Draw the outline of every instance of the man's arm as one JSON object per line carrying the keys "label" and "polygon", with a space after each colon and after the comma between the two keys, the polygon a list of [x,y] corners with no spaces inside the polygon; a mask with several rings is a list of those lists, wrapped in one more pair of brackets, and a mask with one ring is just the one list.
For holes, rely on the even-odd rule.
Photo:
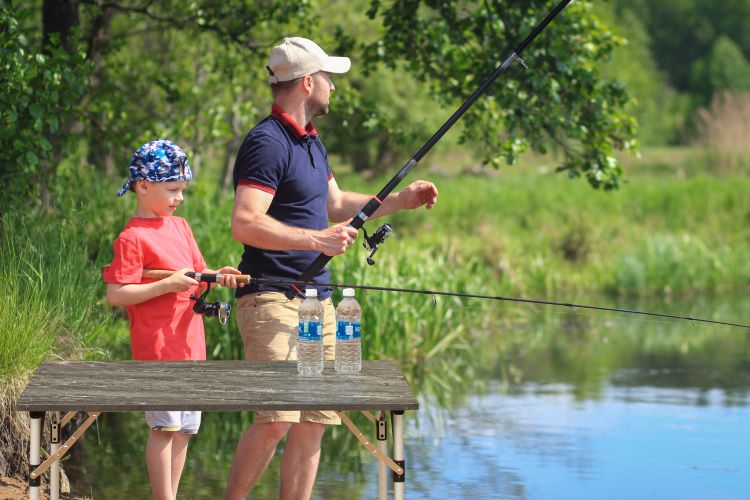
{"label": "man's arm", "polygon": [[[436,204],[438,193],[436,186],[430,182],[419,180],[412,183],[400,192],[391,193],[383,202],[370,218],[375,218],[387,215],[403,209],[413,209],[424,205],[429,210]],[[335,179],[331,178],[329,184],[327,204],[329,220],[333,222],[340,222],[348,220],[356,216],[360,209],[374,196],[365,194],[340,190]]]}
{"label": "man's arm", "polygon": [[236,191],[234,208],[232,214],[232,234],[234,239],[248,245],[269,250],[308,250],[317,251],[330,256],[341,254],[353,243],[357,236],[357,231],[342,224],[336,225],[320,231],[299,228],[286,225],[268,215],[267,212],[273,199],[273,195],[264,191],[248,186],[239,185]]}

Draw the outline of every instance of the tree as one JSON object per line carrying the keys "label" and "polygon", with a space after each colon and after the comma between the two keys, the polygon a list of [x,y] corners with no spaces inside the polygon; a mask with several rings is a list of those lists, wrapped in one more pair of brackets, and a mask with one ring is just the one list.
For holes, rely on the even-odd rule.
{"label": "tree", "polygon": [[750,65],[737,45],[728,37],[722,34],[715,42],[708,56],[698,61],[694,65],[692,75],[694,89],[701,94],[704,103],[710,102],[712,97],[726,91],[750,91]]}
{"label": "tree", "polygon": [[5,2],[0,4],[0,68],[0,123],[0,176],[3,180],[3,190],[0,200],[0,206],[6,206],[12,197],[25,197],[38,190],[43,208],[51,205],[50,185],[54,179],[56,167],[70,142],[64,131],[75,116],[77,104],[84,92],[87,68],[82,55],[71,48],[76,44],[73,29],[75,19],[68,2],[50,2],[43,14],[43,37],[35,39],[26,35],[25,26],[34,22],[34,13],[28,8]]}
{"label": "tree", "polygon": [[[636,147],[634,119],[623,112],[630,98],[622,84],[603,80],[600,69],[621,40],[606,29],[592,13],[589,2],[574,2],[534,41],[523,55],[532,69],[527,73],[512,72],[494,85],[466,114],[462,138],[480,147],[486,161],[497,166],[502,158],[511,165],[529,148],[544,154],[552,143],[563,150],[565,156],[558,169],[574,176],[585,175],[592,187],[617,188],[623,171],[615,157],[615,150],[632,150]],[[368,47],[368,60],[376,60],[394,67],[400,64],[429,84],[435,96],[445,104],[462,102],[518,43],[523,39],[557,2],[513,0],[483,2],[398,0],[383,8],[379,0],[373,0],[369,16],[382,15],[386,32],[382,39]]]}

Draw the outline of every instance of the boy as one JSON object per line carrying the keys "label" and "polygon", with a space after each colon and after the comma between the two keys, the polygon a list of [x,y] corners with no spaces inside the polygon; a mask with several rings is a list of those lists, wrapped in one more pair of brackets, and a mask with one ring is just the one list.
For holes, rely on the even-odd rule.
{"label": "boy", "polygon": [[[202,317],[193,312],[191,294],[198,289],[199,283],[184,274],[188,271],[225,274],[220,284],[231,287],[238,286],[234,274],[240,274],[237,269],[228,266],[216,271],[208,269],[186,220],[172,215],[183,199],[182,193],[192,176],[188,160],[182,149],[169,140],[160,139],[143,145],[133,155],[130,165],[130,177],[116,195],[121,197],[129,190],[134,191],[137,199],[135,213],[114,243],[114,259],[103,271],[103,278],[107,285],[107,299],[111,306],[126,306],[129,315],[132,358],[138,360],[206,360],[206,349]],[[200,423],[200,412],[178,411],[146,411],[146,420],[150,428],[146,451],[147,468],[154,498],[168,500],[175,499],[191,435],[197,433]],[[178,270],[169,277],[159,281],[141,278],[143,269]]]}

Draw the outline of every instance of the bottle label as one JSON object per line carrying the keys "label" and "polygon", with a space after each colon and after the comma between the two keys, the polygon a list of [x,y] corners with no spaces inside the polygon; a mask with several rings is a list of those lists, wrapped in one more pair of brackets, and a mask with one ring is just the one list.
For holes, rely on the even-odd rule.
{"label": "bottle label", "polygon": [[359,322],[339,321],[337,323],[337,335],[336,333],[337,340],[353,340],[360,339],[361,335],[361,326]]}
{"label": "bottle label", "polygon": [[304,340],[313,341],[318,341],[322,340],[322,326],[321,322],[313,321],[299,321],[299,338]]}

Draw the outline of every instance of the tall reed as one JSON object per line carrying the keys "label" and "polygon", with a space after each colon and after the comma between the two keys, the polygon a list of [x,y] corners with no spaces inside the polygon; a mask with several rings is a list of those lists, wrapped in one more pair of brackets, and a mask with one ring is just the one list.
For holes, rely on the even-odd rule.
{"label": "tall reed", "polygon": [[21,470],[26,459],[25,454],[13,452],[22,449],[23,436],[26,431],[25,416],[13,411],[14,404],[28,377],[44,360],[53,357],[78,358],[86,355],[86,348],[113,323],[113,315],[101,307],[102,287],[98,273],[88,258],[85,242],[75,221],[46,219],[38,214],[7,213],[0,220],[0,335],[0,436],[0,452],[8,459],[11,475]]}
{"label": "tall reed", "polygon": [[694,119],[698,135],[696,142],[704,148],[708,164],[717,172],[728,173],[739,171],[747,173],[750,166],[750,147],[747,140],[750,135],[750,93],[744,92],[726,92],[715,94],[709,106],[697,110]]}

